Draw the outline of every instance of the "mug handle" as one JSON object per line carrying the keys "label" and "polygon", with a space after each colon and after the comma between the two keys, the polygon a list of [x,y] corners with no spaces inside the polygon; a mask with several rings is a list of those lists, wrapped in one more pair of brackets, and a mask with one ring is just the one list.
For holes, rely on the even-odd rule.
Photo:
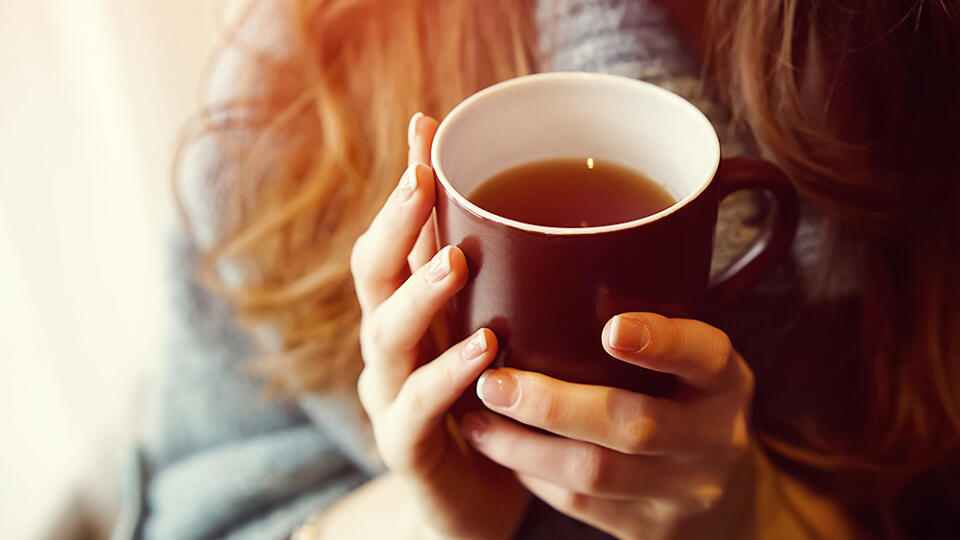
{"label": "mug handle", "polygon": [[717,174],[718,201],[739,190],[754,189],[764,191],[772,202],[771,212],[752,247],[746,253],[727,268],[711,279],[708,290],[709,303],[714,305],[732,300],[759,282],[789,251],[797,228],[799,216],[799,204],[793,185],[779,167],[763,159],[743,157],[722,159]]}

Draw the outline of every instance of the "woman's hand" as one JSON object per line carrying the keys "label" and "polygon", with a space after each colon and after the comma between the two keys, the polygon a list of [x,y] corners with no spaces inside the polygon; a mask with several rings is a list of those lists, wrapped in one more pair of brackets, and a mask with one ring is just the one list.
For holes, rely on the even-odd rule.
{"label": "woman's hand", "polygon": [[[752,373],[724,333],[699,321],[667,318],[650,313],[628,313],[612,318],[601,333],[606,352],[623,361],[679,376],[683,389],[671,399],[657,398],[620,389],[567,383],[540,374],[505,368],[485,372],[477,386],[478,395],[492,412],[466,416],[460,427],[474,448],[494,461],[516,472],[518,479],[533,493],[560,511],[621,538],[737,538],[747,510],[750,479],[748,416],[754,384]],[[504,417],[560,435],[538,433]]]}
{"label": "woman's hand", "polygon": [[431,212],[434,202],[434,180],[428,163],[432,139],[437,127],[437,121],[419,114],[412,117],[408,133],[409,167],[367,231],[356,241],[350,262],[362,311],[361,344],[364,367],[358,385],[359,397],[373,424],[377,446],[388,468],[400,477],[419,510],[423,526],[430,536],[493,539],[510,537],[519,522],[530,495],[509,472],[458,447],[445,423],[448,410],[498,353],[496,336],[485,328],[421,365],[424,339],[436,314],[466,283],[468,270],[463,253],[455,247],[447,247],[436,253]]}

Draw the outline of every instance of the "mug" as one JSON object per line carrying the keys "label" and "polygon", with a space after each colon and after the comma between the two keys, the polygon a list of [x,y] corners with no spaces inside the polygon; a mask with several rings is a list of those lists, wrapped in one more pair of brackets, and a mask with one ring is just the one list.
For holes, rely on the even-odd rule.
{"label": "mug", "polygon": [[[465,254],[471,277],[447,308],[447,343],[452,343],[485,326],[496,332],[501,349],[495,364],[538,372],[570,382],[611,386],[658,395],[669,394],[675,379],[611,358],[601,346],[601,328],[617,313],[645,310],[671,316],[690,316],[704,306],[732,299],[762,278],[788,250],[797,226],[798,206],[793,188],[782,172],[768,161],[749,158],[721,159],[719,139],[711,123],[694,105],[667,90],[634,79],[595,73],[544,73],[515,78],[489,87],[464,100],[443,119],[433,141],[431,159],[436,182],[436,229],[439,245],[456,244]],[[466,197],[477,185],[508,168],[533,161],[571,157],[609,160],[638,171],[663,187],[677,202],[661,212],[628,222],[604,226],[569,228],[528,224],[496,215],[473,204]],[[722,197],[741,189],[759,189],[772,201],[770,218],[752,248],[728,269],[711,279],[710,268],[718,206]]]}

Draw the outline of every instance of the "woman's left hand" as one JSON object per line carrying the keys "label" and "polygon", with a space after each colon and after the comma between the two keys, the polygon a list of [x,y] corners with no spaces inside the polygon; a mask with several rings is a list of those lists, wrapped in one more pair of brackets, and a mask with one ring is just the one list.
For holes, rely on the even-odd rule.
{"label": "woman's left hand", "polygon": [[[568,383],[535,373],[506,368],[486,371],[478,383],[478,395],[492,412],[466,415],[460,427],[473,448],[512,471],[529,490],[557,510],[621,538],[713,538],[738,537],[750,483],[750,448],[749,413],[754,383],[751,371],[722,331],[695,320],[667,318],[649,313],[626,313],[609,320],[602,333],[603,348],[615,358],[653,370],[675,374],[683,385],[672,399],[657,398],[616,388]],[[557,435],[534,431],[504,417]]]}

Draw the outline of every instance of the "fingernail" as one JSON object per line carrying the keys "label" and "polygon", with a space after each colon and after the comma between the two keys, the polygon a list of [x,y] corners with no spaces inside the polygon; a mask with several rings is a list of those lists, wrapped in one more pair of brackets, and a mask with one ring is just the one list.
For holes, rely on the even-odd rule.
{"label": "fingernail", "polygon": [[424,165],[421,163],[415,163],[408,167],[401,177],[400,183],[397,188],[398,195],[400,202],[406,202],[413,198],[418,188],[419,182],[417,171],[418,165]]}
{"label": "fingernail", "polygon": [[414,138],[417,132],[418,122],[425,115],[419,111],[411,117],[408,127],[408,146],[413,146],[414,142]]}
{"label": "fingernail", "polygon": [[434,284],[439,282],[451,272],[450,254],[451,248],[447,247],[436,254],[431,261],[427,271],[426,278],[429,283]]}
{"label": "fingernail", "polygon": [[644,348],[650,340],[649,329],[644,325],[628,317],[618,315],[613,318],[609,338],[611,347],[618,350],[635,352]]}
{"label": "fingernail", "polygon": [[461,422],[461,431],[464,436],[475,443],[480,444],[483,440],[489,425],[486,419],[480,415],[473,413],[467,413],[463,418]]}
{"label": "fingernail", "polygon": [[479,359],[488,350],[488,345],[485,332],[482,328],[469,340],[463,350],[463,359],[469,361]]}
{"label": "fingernail", "polygon": [[509,372],[488,370],[483,373],[480,378],[477,385],[478,397],[487,404],[495,407],[508,408],[512,406],[516,401],[518,396],[517,387],[515,379]]}

